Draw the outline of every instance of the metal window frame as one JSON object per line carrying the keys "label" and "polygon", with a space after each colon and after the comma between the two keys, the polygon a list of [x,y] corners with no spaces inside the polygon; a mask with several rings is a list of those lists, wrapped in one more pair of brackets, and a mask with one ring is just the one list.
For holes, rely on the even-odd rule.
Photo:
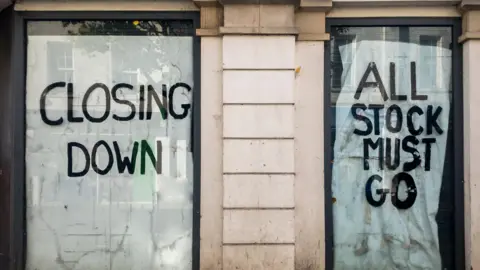
{"label": "metal window frame", "polygon": [[[384,27],[391,26],[398,27],[402,26],[415,27],[427,27],[442,26],[451,27],[452,31],[452,83],[453,91],[452,95],[453,144],[452,148],[453,152],[454,196],[454,238],[455,244],[454,259],[455,269],[465,269],[465,242],[464,235],[465,231],[464,224],[464,169],[463,128],[464,124],[463,107],[462,54],[461,44],[459,44],[458,39],[461,34],[461,18],[449,17],[402,17],[398,18],[386,17],[378,17],[374,18],[326,18],[326,32],[330,34],[332,27],[338,26],[361,27]],[[332,149],[331,144],[332,140],[331,131],[332,123],[330,74],[330,42],[325,42],[324,51],[324,126],[325,135],[324,140],[325,153],[324,164],[325,174],[324,178],[325,206],[325,266],[328,270],[333,269],[334,265],[333,216],[332,185]]]}
{"label": "metal window frame", "polygon": [[[2,150],[10,153],[10,157],[14,162],[7,169],[11,171],[10,184],[10,236],[8,240],[10,248],[10,257],[8,269],[13,270],[24,270],[26,266],[27,235],[26,226],[26,212],[25,157],[26,107],[25,102],[26,94],[27,40],[26,25],[28,21],[64,20],[189,20],[193,22],[193,32],[200,26],[200,15],[198,11],[134,11],[130,12],[112,11],[27,11],[18,12],[13,11],[12,59],[10,66],[12,74],[12,80],[7,90],[12,111],[9,125],[11,137],[11,143],[9,149]],[[200,131],[201,121],[200,112],[201,93],[200,84],[200,38],[193,33],[193,72],[194,78],[192,112],[192,147],[194,163],[193,184],[192,269],[200,269],[200,183],[201,169],[200,160],[201,156]]]}

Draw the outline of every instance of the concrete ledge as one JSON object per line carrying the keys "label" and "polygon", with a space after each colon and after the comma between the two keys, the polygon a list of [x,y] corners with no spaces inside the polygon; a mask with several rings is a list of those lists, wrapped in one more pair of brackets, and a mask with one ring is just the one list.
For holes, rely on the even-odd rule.
{"label": "concrete ledge", "polygon": [[332,7],[332,0],[300,0],[299,7],[302,11],[327,11],[331,9]]}
{"label": "concrete ledge", "polygon": [[463,12],[462,23],[462,35],[459,39],[459,42],[462,43],[466,41],[471,39],[475,39],[478,40],[480,35],[480,10],[468,10]]}
{"label": "concrete ledge", "polygon": [[226,5],[240,4],[245,5],[256,4],[269,5],[294,5],[299,1],[297,0],[218,0],[221,4]]}
{"label": "concrete ledge", "polygon": [[326,14],[326,18],[358,18],[381,17],[461,17],[461,13],[456,6],[441,6],[421,7],[415,6],[411,1],[409,6],[393,6],[387,7],[383,6],[368,7],[364,6],[358,7],[336,7]]}
{"label": "concrete ledge", "polygon": [[330,34],[328,33],[300,33],[297,38],[298,41],[326,41],[330,40]]}
{"label": "concrete ledge", "polygon": [[15,11],[199,11],[198,7],[191,1],[183,2],[173,0],[171,1],[154,2],[152,1],[136,1],[122,2],[100,1],[68,2],[46,1],[25,2],[21,1],[16,3],[14,7]]}
{"label": "concrete ledge", "polygon": [[[196,30],[197,36],[219,36],[219,32],[218,28],[223,25],[223,9],[221,6],[213,5],[200,6],[200,28]],[[213,4],[212,3],[217,1],[211,1],[211,0],[207,3]],[[204,5],[208,2],[203,1]]]}
{"label": "concrete ledge", "polygon": [[220,27],[218,32],[222,35],[244,35],[242,34],[249,35],[298,35],[298,30],[293,27]]}
{"label": "concrete ledge", "polygon": [[219,36],[220,34],[218,29],[210,28],[212,29],[196,29],[196,36],[204,37],[211,36]]}
{"label": "concrete ledge", "polygon": [[463,0],[460,5],[459,8],[464,11],[471,10],[480,10],[480,1],[476,0]]}
{"label": "concrete ledge", "polygon": [[215,7],[220,6],[220,3],[216,0],[193,0],[194,4],[195,4],[200,7]]}
{"label": "concrete ledge", "polygon": [[459,37],[458,41],[459,43],[463,43],[469,40],[480,40],[480,32],[465,32],[464,34]]}
{"label": "concrete ledge", "polygon": [[401,6],[405,6],[409,7],[414,6],[416,7],[421,6],[455,6],[460,4],[461,0],[367,0],[363,1],[353,0],[335,0],[334,6],[349,6],[378,7],[382,6],[384,7]]}

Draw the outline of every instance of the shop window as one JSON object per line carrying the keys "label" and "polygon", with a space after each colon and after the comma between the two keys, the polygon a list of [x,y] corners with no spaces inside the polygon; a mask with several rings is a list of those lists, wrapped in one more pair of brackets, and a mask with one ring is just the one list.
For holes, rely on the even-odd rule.
{"label": "shop window", "polygon": [[[355,35],[346,35],[336,40],[331,42],[336,44],[333,46],[337,49],[332,52],[332,85],[332,91],[340,92],[342,86],[349,87],[353,92],[353,86],[355,79],[355,66],[353,61],[353,57],[355,53]],[[349,72],[351,68],[353,72]],[[345,45],[350,44],[350,47]]]}
{"label": "shop window", "polygon": [[456,255],[454,245],[457,233],[454,229],[456,202],[456,174],[453,148],[455,136],[452,119],[455,109],[453,100],[455,71],[452,66],[456,39],[450,26],[388,26],[383,27],[369,26],[348,27],[331,25],[331,41],[329,45],[329,74],[331,78],[329,88],[330,108],[326,109],[331,137],[326,140],[332,151],[327,175],[331,196],[333,239],[332,243],[334,256],[330,266],[335,269],[455,269]]}
{"label": "shop window", "polygon": [[419,62],[419,69],[423,72],[429,75],[419,77],[419,89],[426,90],[426,91],[430,90],[431,91],[442,85],[440,81],[439,81],[442,77],[442,67],[441,63],[442,59],[441,40],[441,36],[420,35],[419,40],[421,47],[419,48],[420,52],[419,53],[422,58]]}
{"label": "shop window", "polygon": [[195,269],[193,261],[194,217],[194,169],[196,165],[193,148],[193,102],[195,94],[194,83],[194,28],[192,19],[170,20],[32,21],[27,22],[26,123],[26,142],[25,146],[27,235],[26,260],[27,269],[47,270],[52,269]]}
{"label": "shop window", "polygon": [[47,41],[47,55],[49,64],[48,73],[50,81],[59,81],[74,82],[74,60],[73,47],[71,42],[57,41]]}
{"label": "shop window", "polygon": [[128,64],[128,59],[135,57],[135,54],[129,54],[127,50],[120,45],[121,44],[114,42],[116,43],[110,43],[111,53],[111,58],[112,72],[113,82],[122,82],[126,81],[130,84],[135,85],[138,83],[139,72],[139,68],[133,68]]}

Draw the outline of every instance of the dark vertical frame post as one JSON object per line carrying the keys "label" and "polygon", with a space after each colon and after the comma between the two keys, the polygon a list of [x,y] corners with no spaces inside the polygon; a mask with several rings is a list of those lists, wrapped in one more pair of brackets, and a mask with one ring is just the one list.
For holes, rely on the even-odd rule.
{"label": "dark vertical frame post", "polygon": [[[193,213],[192,236],[193,240],[192,269],[195,270],[200,269],[200,237],[201,199],[201,108],[201,90],[201,48],[200,37],[194,35],[193,39],[194,43],[193,49],[194,59],[193,57],[194,75],[193,109],[193,118],[192,131],[193,136],[191,141],[194,161],[193,198]],[[194,21],[194,30],[200,28],[200,17],[197,12],[193,19]]]}
{"label": "dark vertical frame post", "polygon": [[9,89],[11,82],[10,78],[12,73],[11,66],[12,56],[11,58],[13,33],[13,5],[0,11],[0,170],[0,211],[2,218],[0,221],[0,269],[8,269],[10,261],[9,259],[10,247],[9,239],[10,235],[11,206],[10,199],[10,175],[13,165],[10,148],[11,132],[10,124],[11,112],[11,108],[9,100]]}
{"label": "dark vertical frame post", "polygon": [[[464,134],[463,129],[463,95],[462,72],[462,56],[461,45],[457,42],[458,38],[461,34],[461,18],[426,18],[414,17],[392,18],[379,18],[327,18],[326,27],[326,32],[331,33],[332,27],[344,26],[347,27],[388,27],[388,26],[399,27],[403,26],[410,27],[414,27],[443,26],[452,28],[452,79],[453,95],[452,99],[453,113],[453,136],[454,162],[453,166],[454,174],[453,184],[454,190],[454,230],[455,248],[454,255],[455,269],[465,269],[465,240],[464,235],[465,231],[464,222],[464,180],[463,167],[464,161],[463,138]],[[324,159],[325,173],[324,185],[325,197],[325,251],[325,268],[329,270],[333,269],[334,265],[333,212],[332,189],[332,169],[333,149],[331,145],[333,139],[331,130],[332,126],[331,95],[331,70],[330,55],[331,37],[330,42],[325,42],[324,63],[324,126],[325,130],[324,143],[325,155]]]}
{"label": "dark vertical frame post", "polygon": [[[331,67],[330,54],[332,37],[329,42],[325,42],[324,51],[324,189],[325,225],[325,269],[329,270],[333,268],[334,254],[333,223],[333,216],[332,189],[331,185],[332,171],[331,162],[333,158],[333,150],[331,146],[332,138],[331,125],[332,121],[331,104],[331,73],[330,71]],[[326,27],[326,33],[331,33],[330,29],[329,20],[327,20]]]}
{"label": "dark vertical frame post", "polygon": [[453,96],[452,105],[453,103],[453,121],[454,161],[454,176],[455,174],[454,194],[455,204],[454,209],[455,213],[454,232],[455,241],[454,246],[458,248],[455,249],[455,263],[456,269],[465,269],[465,243],[464,186],[464,136],[463,83],[463,55],[461,45],[457,41],[461,34],[461,21],[458,19],[453,21],[452,30],[453,37],[452,60]]}
{"label": "dark vertical frame post", "polygon": [[12,129],[12,143],[10,151],[12,156],[13,166],[10,178],[11,211],[10,246],[10,269],[21,270],[25,269],[26,239],[26,210],[25,171],[25,112],[26,106],[25,102],[26,92],[26,40],[25,36],[26,28],[25,19],[21,17],[19,13],[15,13],[14,20],[13,56],[11,69],[13,77],[9,91],[11,97],[9,101],[11,105],[12,115],[10,124]]}
{"label": "dark vertical frame post", "polygon": [[[191,20],[193,24],[192,32],[199,28],[200,20],[199,12],[192,11],[138,12],[95,11],[83,12],[71,11],[61,12],[15,12],[14,16],[11,66],[12,82],[7,90],[9,94],[9,103],[11,107],[10,128],[12,127],[10,148],[5,150],[11,153],[11,176],[9,180],[10,184],[10,209],[11,213],[10,222],[10,257],[9,270],[25,270],[27,244],[26,215],[25,143],[26,121],[25,117],[26,105],[26,71],[27,38],[26,27],[28,21],[57,20],[163,20]],[[200,101],[201,97],[200,79],[201,75],[200,38],[193,34],[193,70],[194,80],[192,108],[192,132],[191,149],[193,153],[193,195],[192,252],[192,269],[199,269],[200,253],[200,186],[201,166],[200,162],[201,152],[201,129]]]}

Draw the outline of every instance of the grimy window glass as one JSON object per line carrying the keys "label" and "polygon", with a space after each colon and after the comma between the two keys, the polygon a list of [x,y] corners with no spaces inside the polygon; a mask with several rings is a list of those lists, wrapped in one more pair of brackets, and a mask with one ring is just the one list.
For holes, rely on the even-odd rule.
{"label": "grimy window glass", "polygon": [[161,20],[157,21],[29,21],[27,30],[26,133],[27,269],[34,270],[69,269],[192,269],[192,224],[193,160],[191,147],[193,72],[193,27],[190,21]]}
{"label": "grimy window glass", "polygon": [[453,230],[454,214],[452,128],[452,41],[452,29],[448,27],[332,27],[330,51],[331,80],[330,78],[332,121],[332,181],[334,245],[334,269],[453,269]]}

